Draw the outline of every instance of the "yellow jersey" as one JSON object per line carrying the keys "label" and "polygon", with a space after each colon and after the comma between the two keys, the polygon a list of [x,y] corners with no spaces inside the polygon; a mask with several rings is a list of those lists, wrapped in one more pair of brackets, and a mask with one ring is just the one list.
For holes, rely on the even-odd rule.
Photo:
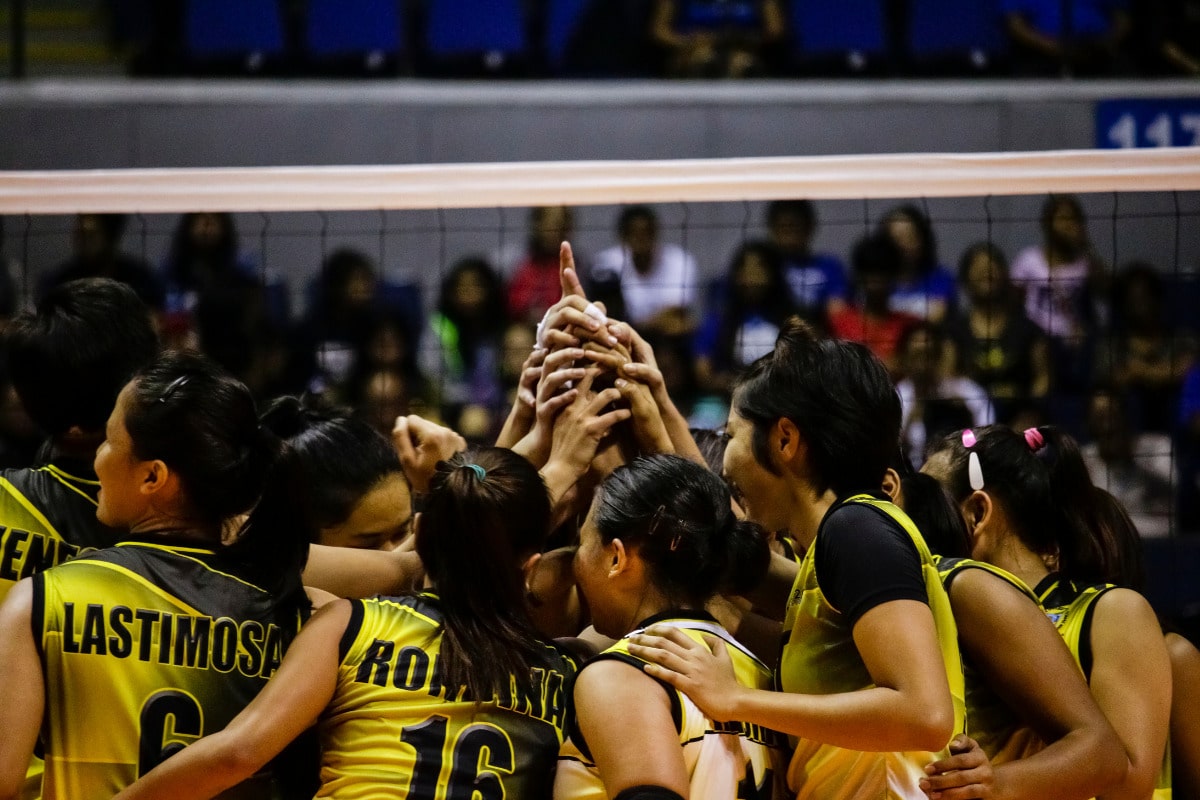
{"label": "yellow jersey", "polygon": [[[49,800],[98,800],[112,797],[180,748],[224,727],[249,703],[279,666],[285,649],[300,627],[302,610],[280,611],[273,595],[229,573],[213,549],[163,539],[155,542],[128,542],[83,556],[34,576],[34,625],[45,677],[46,710],[41,738],[46,763],[42,795]],[[226,798],[260,798],[274,794],[272,780],[264,773],[221,795]]]}
{"label": "yellow jersey", "polygon": [[[963,651],[962,658],[965,687],[966,719],[966,732],[977,741],[994,766],[1028,757],[1044,748],[1045,743],[999,696],[979,672],[967,654]],[[966,558],[945,558],[934,556],[939,575],[948,594],[955,578],[967,569],[978,569],[991,573],[1010,584],[1038,606],[1038,601],[1033,593],[1019,578],[996,566]],[[962,620],[956,620],[957,627],[962,628]]]}
{"label": "yellow jersey", "polygon": [[351,618],[343,637],[335,695],[318,723],[322,747],[321,786],[317,796],[353,800],[485,800],[507,798],[536,800],[550,795],[556,755],[562,741],[569,700],[567,685],[578,667],[571,657],[548,643],[540,661],[519,683],[515,677],[504,696],[476,700],[462,687],[446,687],[442,682],[438,665],[443,623],[436,594],[352,600]]}
{"label": "yellow jersey", "polygon": [[[11,469],[0,472],[0,604],[17,582],[65,561],[87,550],[110,546],[116,542],[117,536],[96,519],[96,497],[99,487],[90,464],[61,462],[65,467],[49,464],[27,469]],[[40,796],[43,767],[41,759],[34,757],[31,762],[20,800],[35,800]]]}
{"label": "yellow jersey", "polygon": [[[782,691],[809,694],[829,694],[857,691],[875,686],[854,644],[850,620],[827,600],[818,580],[815,556],[825,523],[801,563],[787,607],[777,685]],[[925,799],[918,782],[925,776],[924,767],[948,752],[862,752],[797,738],[788,773],[788,784],[799,800],[881,800],[885,798]],[[921,577],[934,622],[955,711],[954,734],[965,730],[964,682],[954,619],[933,558],[916,526],[898,506],[863,493],[843,500],[828,513],[826,520],[844,506],[856,504],[868,507],[900,527],[911,540],[919,556]]]}
{"label": "yellow jersey", "polygon": [[[669,698],[685,765],[690,779],[690,799],[695,800],[782,800],[788,796],[784,775],[790,749],[786,737],[776,731],[742,722],[718,723],[709,718],[682,692],[663,684]],[[615,659],[641,669],[646,662],[628,653],[628,636],[636,635],[652,624],[677,627],[694,640],[703,643],[705,634],[722,639],[726,644],[739,683],[755,689],[770,689],[772,672],[708,615],[702,612],[674,612],[657,615],[645,621],[634,631],[601,654],[596,659]],[[609,796],[577,724],[572,724],[569,737],[560,753],[554,788],[554,800],[606,800]]]}
{"label": "yellow jersey", "polygon": [[[1090,629],[1097,601],[1107,592],[1117,587],[1112,584],[1083,584],[1068,580],[1056,574],[1050,574],[1035,589],[1036,596],[1044,611],[1056,627],[1089,682],[1093,659],[1090,636]],[[1171,800],[1172,792],[1171,743],[1168,738],[1161,767],[1153,794],[1154,800]]]}

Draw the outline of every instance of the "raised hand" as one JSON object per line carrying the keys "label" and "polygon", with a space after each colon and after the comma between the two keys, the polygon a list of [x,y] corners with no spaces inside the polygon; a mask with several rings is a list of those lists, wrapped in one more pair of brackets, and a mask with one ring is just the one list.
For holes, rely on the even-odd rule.
{"label": "raised hand", "polygon": [[399,455],[402,467],[414,491],[423,492],[427,490],[437,463],[466,448],[466,443],[462,436],[450,429],[415,415],[397,417],[392,434],[392,439]]}

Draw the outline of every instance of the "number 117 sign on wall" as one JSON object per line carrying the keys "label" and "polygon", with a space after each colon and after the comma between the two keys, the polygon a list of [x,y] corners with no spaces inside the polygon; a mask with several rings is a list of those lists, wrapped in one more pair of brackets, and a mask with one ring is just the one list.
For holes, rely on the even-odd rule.
{"label": "number 117 sign on wall", "polygon": [[1115,100],[1098,102],[1096,108],[1096,146],[1100,148],[1131,148],[1200,146],[1200,98],[1194,99],[1161,99]]}

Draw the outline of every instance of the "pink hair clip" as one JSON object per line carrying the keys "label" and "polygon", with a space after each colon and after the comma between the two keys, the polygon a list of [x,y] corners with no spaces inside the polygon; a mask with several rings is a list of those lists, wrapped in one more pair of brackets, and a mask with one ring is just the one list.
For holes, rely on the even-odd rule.
{"label": "pink hair clip", "polygon": [[962,443],[966,449],[970,450],[968,461],[968,479],[970,487],[973,491],[980,491],[984,485],[984,481],[980,459],[978,453],[970,449],[977,445],[977,438],[971,429],[965,429],[962,434]]}
{"label": "pink hair clip", "polygon": [[1023,434],[1026,442],[1031,451],[1036,453],[1044,447],[1046,443],[1043,435],[1038,428],[1032,427],[1025,430]]}

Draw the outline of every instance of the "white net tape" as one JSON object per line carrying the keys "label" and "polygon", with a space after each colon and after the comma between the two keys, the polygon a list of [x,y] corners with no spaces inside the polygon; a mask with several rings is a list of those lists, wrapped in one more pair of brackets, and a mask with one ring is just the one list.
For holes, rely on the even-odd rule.
{"label": "white net tape", "polygon": [[741,201],[793,196],[822,200],[862,198],[957,197],[1131,191],[1200,191],[1200,147],[1142,150],[1095,150],[970,154],[933,154],[644,161],[545,162],[390,166],[0,172],[0,214],[68,214],[80,212],[174,213],[210,209],[232,211],[326,211],[521,207],[547,204],[598,205],[627,203]]}

